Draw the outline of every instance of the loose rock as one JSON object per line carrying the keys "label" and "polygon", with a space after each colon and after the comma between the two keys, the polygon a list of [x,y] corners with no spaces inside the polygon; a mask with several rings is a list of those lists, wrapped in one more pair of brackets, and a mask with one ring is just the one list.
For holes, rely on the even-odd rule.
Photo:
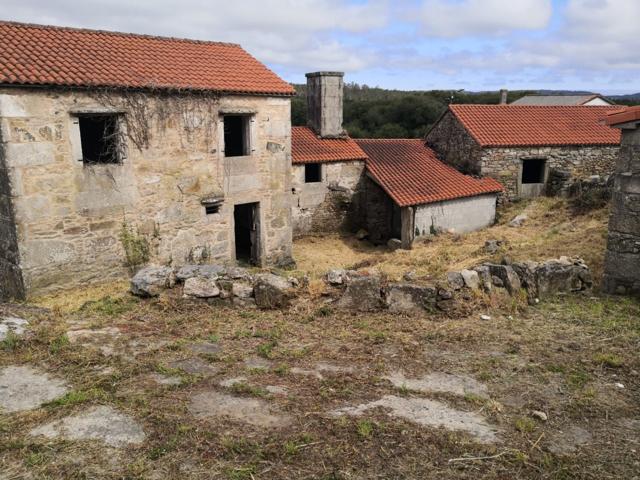
{"label": "loose rock", "polygon": [[453,289],[458,290],[464,287],[465,286],[465,282],[463,277],[460,272],[448,272],[447,275],[447,279],[449,284]]}
{"label": "loose rock", "polygon": [[473,270],[469,270],[465,269],[460,272],[460,274],[464,281],[464,285],[468,288],[474,290],[478,290],[480,287],[480,278],[477,272]]}
{"label": "loose rock", "polygon": [[520,214],[515,217],[509,222],[509,226],[512,227],[519,227],[523,225],[528,219],[528,216],[525,214]]}
{"label": "loose rock", "polygon": [[258,307],[265,309],[283,308],[288,306],[293,294],[290,282],[284,278],[270,273],[257,275],[254,287],[255,300]]}
{"label": "loose rock", "polygon": [[351,278],[343,295],[336,304],[341,308],[364,312],[380,310],[384,305],[381,288],[382,290],[381,278],[377,276],[363,276]]}
{"label": "loose rock", "polygon": [[385,300],[389,311],[396,313],[412,313],[422,312],[426,309],[435,305],[437,293],[435,288],[431,287],[426,287],[409,284],[398,283],[390,284],[386,289],[386,296]]}
{"label": "loose rock", "polygon": [[131,280],[131,292],[135,295],[143,297],[153,297],[157,296],[165,289],[174,287],[175,281],[175,276],[171,267],[153,266],[148,266],[137,272]]}
{"label": "loose rock", "polygon": [[212,298],[220,295],[220,290],[217,285],[215,280],[202,277],[190,277],[184,282],[183,295],[198,298]]}

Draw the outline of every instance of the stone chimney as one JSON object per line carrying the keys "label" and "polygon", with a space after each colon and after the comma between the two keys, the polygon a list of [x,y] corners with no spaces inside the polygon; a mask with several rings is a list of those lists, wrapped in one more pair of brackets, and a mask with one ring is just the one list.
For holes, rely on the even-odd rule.
{"label": "stone chimney", "polygon": [[500,92],[500,102],[498,102],[502,105],[507,105],[508,91],[507,89],[501,89]]}
{"label": "stone chimney", "polygon": [[307,91],[308,125],[314,130],[316,134],[323,138],[336,138],[345,136],[343,128],[343,79],[344,73],[340,72],[315,72],[306,74],[307,82]]}
{"label": "stone chimney", "polygon": [[621,129],[621,146],[617,160],[607,243],[603,281],[603,290],[609,293],[640,295],[640,106],[629,108],[609,115],[605,122],[612,127]]}

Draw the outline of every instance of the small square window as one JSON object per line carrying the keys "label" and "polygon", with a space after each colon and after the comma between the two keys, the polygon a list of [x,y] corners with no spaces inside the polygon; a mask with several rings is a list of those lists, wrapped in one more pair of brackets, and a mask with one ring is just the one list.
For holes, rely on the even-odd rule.
{"label": "small square window", "polygon": [[251,150],[250,143],[250,128],[251,118],[247,115],[226,115],[223,117],[224,127],[224,151],[226,157],[244,156],[249,155]]}
{"label": "small square window", "polygon": [[119,136],[118,115],[108,114],[90,114],[78,116],[82,153],[82,159],[85,164],[111,164],[120,162],[120,158],[119,147],[120,147]]}
{"label": "small square window", "polygon": [[322,174],[321,176],[322,170],[320,163],[310,163],[305,165],[305,183],[317,183],[322,181]]}
{"label": "small square window", "polygon": [[545,165],[546,161],[543,159],[529,159],[523,160],[522,167],[522,184],[537,184],[544,183],[545,169]]}

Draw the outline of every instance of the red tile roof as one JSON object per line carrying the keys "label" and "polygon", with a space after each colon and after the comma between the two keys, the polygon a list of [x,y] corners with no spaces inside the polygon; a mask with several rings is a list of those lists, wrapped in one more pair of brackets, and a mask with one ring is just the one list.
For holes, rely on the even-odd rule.
{"label": "red tile roof", "polygon": [[185,89],[237,94],[292,95],[296,92],[291,86],[236,44],[219,43],[111,32],[4,22],[0,22],[0,84],[73,86],[82,87]]}
{"label": "red tile roof", "polygon": [[492,178],[477,179],[463,174],[438,160],[434,151],[425,146],[423,141],[418,139],[357,139],[356,141],[368,155],[367,170],[373,178],[400,207],[430,203],[503,191],[502,185]]}
{"label": "red tile roof", "polygon": [[605,122],[606,124],[611,126],[623,124],[625,123],[639,121],[640,119],[640,106],[634,106],[610,114],[606,117]]}
{"label": "red tile roof", "polygon": [[354,140],[348,137],[341,139],[331,139],[319,138],[309,127],[292,127],[292,160],[293,164],[318,163],[358,160],[362,161],[366,160],[367,156]]}
{"label": "red tile roof", "polygon": [[620,108],[615,106],[542,106],[498,105],[460,105],[449,106],[452,112],[481,146],[551,146],[574,145],[615,145],[620,143],[620,132],[605,125],[603,121],[607,114]]}

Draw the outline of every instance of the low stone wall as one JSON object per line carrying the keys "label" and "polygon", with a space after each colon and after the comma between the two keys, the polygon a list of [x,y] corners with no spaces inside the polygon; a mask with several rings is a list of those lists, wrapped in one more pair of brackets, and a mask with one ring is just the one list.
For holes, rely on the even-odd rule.
{"label": "low stone wall", "polygon": [[386,309],[395,313],[414,313],[427,310],[453,311],[464,302],[470,300],[469,291],[482,291],[486,293],[502,289],[512,295],[518,295],[524,291],[530,304],[537,304],[540,300],[559,293],[575,293],[589,291],[593,285],[589,269],[581,259],[561,258],[541,262],[522,262],[509,265],[487,264],[480,265],[471,269],[447,273],[447,284],[426,285],[412,281],[400,282],[388,282],[384,276],[353,271],[339,270],[329,271],[326,276],[326,283],[342,291],[333,305],[341,308],[363,312],[368,312]]}

